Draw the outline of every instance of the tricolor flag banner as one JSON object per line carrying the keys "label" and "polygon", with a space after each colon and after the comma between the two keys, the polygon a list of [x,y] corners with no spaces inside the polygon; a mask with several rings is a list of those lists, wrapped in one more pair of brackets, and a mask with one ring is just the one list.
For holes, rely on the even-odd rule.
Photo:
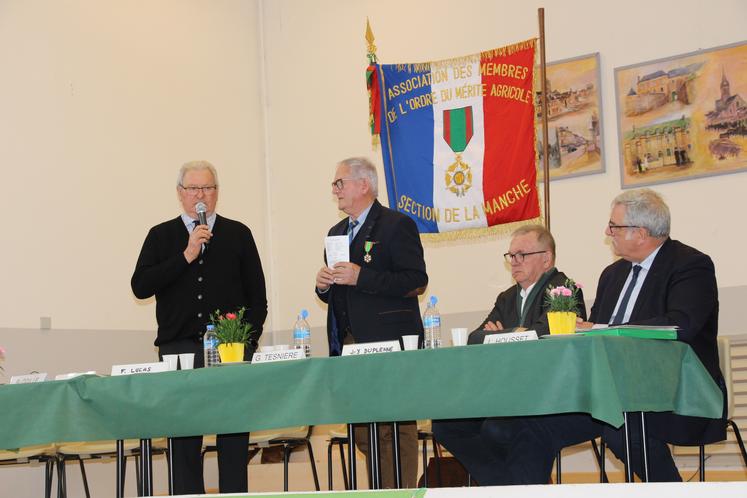
{"label": "tricolor flag banner", "polygon": [[[368,70],[372,130],[380,131],[389,205],[415,219],[421,233],[439,234],[492,227],[503,224],[539,218],[540,213],[536,186],[533,76],[535,52],[535,39],[457,59],[418,64],[373,64]],[[449,236],[469,236],[466,231]]]}

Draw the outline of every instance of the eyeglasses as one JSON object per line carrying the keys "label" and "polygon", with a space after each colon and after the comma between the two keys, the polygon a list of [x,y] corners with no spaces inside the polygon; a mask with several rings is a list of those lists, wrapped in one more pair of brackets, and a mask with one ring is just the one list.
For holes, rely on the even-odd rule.
{"label": "eyeglasses", "polygon": [[611,221],[609,221],[608,226],[609,230],[611,234],[615,234],[615,230],[619,229],[628,228],[641,228],[640,226],[630,225],[617,225],[615,224]]}
{"label": "eyeglasses", "polygon": [[344,181],[347,180],[351,180],[355,179],[350,177],[346,177],[344,178],[339,178],[332,182],[331,185],[334,188],[338,190],[342,190],[344,187]]}
{"label": "eyeglasses", "polygon": [[205,186],[201,187],[193,186],[186,186],[180,185],[181,188],[191,195],[196,195],[200,190],[204,194],[210,194],[214,193],[217,189],[217,185]]}
{"label": "eyeglasses", "polygon": [[511,263],[513,260],[517,263],[523,263],[526,256],[531,255],[537,254],[541,254],[547,252],[547,250],[538,251],[525,253],[520,252],[516,253],[512,253],[508,252],[503,255],[507,263]]}

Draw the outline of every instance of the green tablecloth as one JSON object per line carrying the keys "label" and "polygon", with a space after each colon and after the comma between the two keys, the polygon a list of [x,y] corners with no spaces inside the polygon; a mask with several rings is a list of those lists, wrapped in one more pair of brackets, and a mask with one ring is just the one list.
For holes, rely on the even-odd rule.
{"label": "green tablecloth", "polygon": [[0,449],[54,442],[241,432],[300,425],[357,422],[548,414],[566,412],[585,412],[616,427],[622,425],[622,411],[674,411],[679,414],[718,418],[722,412],[722,394],[689,346],[678,342],[615,337],[582,337],[578,336],[508,344],[484,345],[359,356],[324,358],[250,365],[228,365],[217,368],[115,377],[86,376],[64,381],[0,386]]}

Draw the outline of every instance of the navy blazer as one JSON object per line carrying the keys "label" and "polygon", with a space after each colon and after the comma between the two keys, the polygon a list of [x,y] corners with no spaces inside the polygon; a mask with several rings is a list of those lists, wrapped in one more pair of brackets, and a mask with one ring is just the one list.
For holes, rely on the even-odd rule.
{"label": "navy blazer", "polygon": [[[417,295],[423,291],[428,282],[423,249],[415,222],[407,216],[383,206],[375,200],[364,222],[353,241],[350,250],[350,261],[361,267],[356,286],[332,285],[329,291],[324,293],[316,292],[320,299],[328,304],[328,337],[330,345],[330,355],[340,354],[332,348],[332,344],[342,344],[344,337],[337,337],[335,341],[331,336],[339,332],[333,322],[332,297],[334,293],[345,292],[352,335],[357,343],[400,339],[404,335],[417,334],[422,336],[423,330]],[[348,226],[347,216],[329,230],[328,236],[346,235]],[[367,241],[373,244],[369,252],[370,260],[365,260],[365,245]]]}
{"label": "navy blazer", "polygon": [[[655,258],[643,284],[630,316],[629,323],[639,325],[670,325],[679,326],[677,339],[690,345],[726,397],[725,384],[720,370],[717,344],[719,301],[714,265],[710,257],[695,249],[680,242],[667,238]],[[715,442],[725,439],[725,424],[723,420],[717,420],[676,415],[672,413],[652,413],[647,416],[651,435],[674,444],[695,444]],[[632,266],[631,262],[621,259],[604,269],[600,277],[594,304],[591,309],[590,321],[594,323],[608,323]],[[724,419],[727,406],[724,402]]]}

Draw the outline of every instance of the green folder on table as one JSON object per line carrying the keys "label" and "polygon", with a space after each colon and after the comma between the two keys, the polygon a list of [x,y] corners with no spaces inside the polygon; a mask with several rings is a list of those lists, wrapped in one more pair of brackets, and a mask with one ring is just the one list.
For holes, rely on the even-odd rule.
{"label": "green folder on table", "polygon": [[677,328],[673,326],[653,326],[631,325],[620,325],[611,327],[588,330],[589,331],[578,331],[577,334],[583,334],[589,336],[599,335],[610,336],[620,336],[650,339],[677,340]]}

